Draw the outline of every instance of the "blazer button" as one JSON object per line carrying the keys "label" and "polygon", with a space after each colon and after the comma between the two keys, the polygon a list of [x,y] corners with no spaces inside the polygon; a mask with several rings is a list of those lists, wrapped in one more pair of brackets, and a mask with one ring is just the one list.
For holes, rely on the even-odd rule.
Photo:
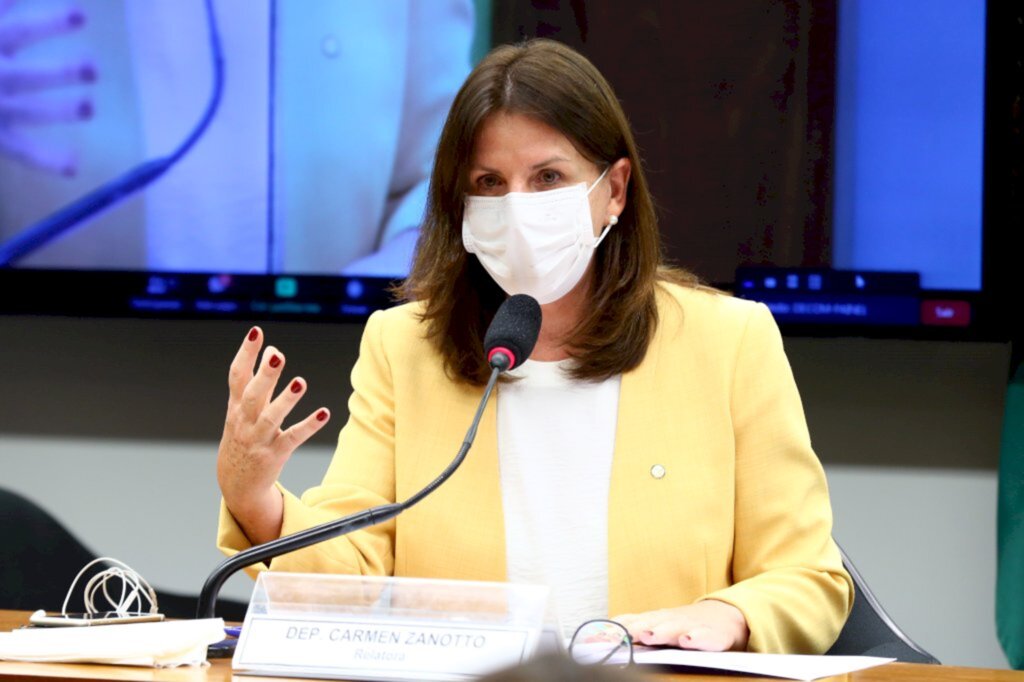
{"label": "blazer button", "polygon": [[653,478],[658,479],[662,479],[666,474],[666,469],[661,464],[657,464],[652,466],[650,470],[650,474]]}

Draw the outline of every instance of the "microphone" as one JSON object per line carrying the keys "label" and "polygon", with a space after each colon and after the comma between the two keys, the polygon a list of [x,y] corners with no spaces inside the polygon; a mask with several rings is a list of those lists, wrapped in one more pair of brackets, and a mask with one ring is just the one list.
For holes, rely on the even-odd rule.
{"label": "microphone", "polygon": [[541,325],[542,315],[539,303],[527,294],[516,294],[505,300],[500,307],[486,333],[484,339],[485,353],[491,367],[504,371],[512,369],[520,365],[528,358],[536,343]]}
{"label": "microphone", "polygon": [[197,607],[197,618],[214,618],[216,600],[223,583],[232,575],[247,566],[264,561],[361,529],[387,521],[416,504],[439,487],[455,472],[464,460],[473,442],[487,402],[501,373],[524,362],[535,347],[541,324],[541,311],[536,299],[520,294],[511,297],[502,303],[495,315],[485,335],[485,349],[492,371],[471,424],[456,457],[442,473],[425,487],[404,501],[380,505],[246,549],[224,560],[208,577],[199,596]]}

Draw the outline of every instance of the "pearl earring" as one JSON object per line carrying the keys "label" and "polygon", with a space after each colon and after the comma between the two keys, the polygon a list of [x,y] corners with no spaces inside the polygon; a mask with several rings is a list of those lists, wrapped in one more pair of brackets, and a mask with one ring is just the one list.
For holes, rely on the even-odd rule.
{"label": "pearl earring", "polygon": [[609,219],[609,223],[607,223],[611,226],[615,226],[618,222],[618,218],[616,215],[612,215]]}

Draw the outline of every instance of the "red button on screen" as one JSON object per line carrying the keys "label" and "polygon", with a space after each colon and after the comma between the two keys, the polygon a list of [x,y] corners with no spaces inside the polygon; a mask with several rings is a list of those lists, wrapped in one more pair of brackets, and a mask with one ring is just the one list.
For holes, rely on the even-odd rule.
{"label": "red button on screen", "polygon": [[954,326],[963,327],[969,325],[971,316],[970,303],[965,301],[945,300],[924,300],[921,305],[921,315],[922,323],[926,325],[943,326]]}

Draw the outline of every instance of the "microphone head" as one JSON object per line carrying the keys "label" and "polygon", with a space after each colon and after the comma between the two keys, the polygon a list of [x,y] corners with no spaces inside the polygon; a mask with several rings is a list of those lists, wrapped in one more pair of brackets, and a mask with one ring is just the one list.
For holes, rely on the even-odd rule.
{"label": "microphone head", "polygon": [[485,334],[484,343],[487,360],[492,367],[505,371],[521,365],[527,359],[534,348],[540,331],[542,316],[540,305],[533,297],[525,294],[517,294],[508,298],[501,304]]}

